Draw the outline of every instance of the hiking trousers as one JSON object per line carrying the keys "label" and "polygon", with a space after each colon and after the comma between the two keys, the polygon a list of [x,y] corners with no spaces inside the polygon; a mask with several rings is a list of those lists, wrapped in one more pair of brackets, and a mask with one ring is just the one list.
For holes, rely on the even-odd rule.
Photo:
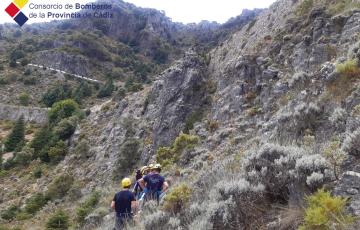
{"label": "hiking trousers", "polygon": [[128,221],[132,220],[132,216],[131,214],[128,214],[124,215],[119,215],[121,216],[116,215],[115,220],[115,225],[114,230],[121,230],[125,229],[125,226]]}

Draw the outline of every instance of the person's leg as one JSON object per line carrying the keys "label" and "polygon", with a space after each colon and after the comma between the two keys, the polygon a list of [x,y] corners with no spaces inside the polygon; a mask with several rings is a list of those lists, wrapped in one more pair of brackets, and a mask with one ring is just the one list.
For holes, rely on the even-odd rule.
{"label": "person's leg", "polygon": [[118,230],[122,230],[124,225],[124,219],[121,217],[116,216],[115,221],[115,228],[113,229]]}
{"label": "person's leg", "polygon": [[129,226],[133,226],[134,222],[133,223],[133,218],[132,214],[128,214],[130,215],[126,215],[126,218],[124,218],[124,225]]}
{"label": "person's leg", "polygon": [[144,192],[142,191],[140,192],[138,192],[137,196],[137,200],[140,200]]}

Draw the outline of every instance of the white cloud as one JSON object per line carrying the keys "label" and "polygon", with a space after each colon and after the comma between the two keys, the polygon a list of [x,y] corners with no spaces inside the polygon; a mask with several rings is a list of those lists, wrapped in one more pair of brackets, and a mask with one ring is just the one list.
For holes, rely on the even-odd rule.
{"label": "white cloud", "polygon": [[[264,8],[269,6],[275,0],[255,0],[251,1],[245,0],[126,0],[138,6],[153,8],[165,11],[167,16],[173,19],[173,21],[186,23],[199,22],[202,20],[216,21],[221,23],[232,17],[239,15],[243,9]],[[34,12],[36,10],[30,10],[29,7],[30,3],[37,4],[60,4],[64,5],[67,3],[81,3],[94,2],[91,0],[30,0],[28,4],[21,10],[28,16],[30,12]],[[5,13],[5,9],[11,2],[11,0],[2,0],[1,6],[0,19],[0,23],[9,22],[13,22],[13,19]],[[40,22],[45,21],[49,21],[49,19],[32,19],[28,23]],[[51,10],[60,13],[65,11],[63,10]],[[75,12],[75,10],[65,10],[67,12]]]}

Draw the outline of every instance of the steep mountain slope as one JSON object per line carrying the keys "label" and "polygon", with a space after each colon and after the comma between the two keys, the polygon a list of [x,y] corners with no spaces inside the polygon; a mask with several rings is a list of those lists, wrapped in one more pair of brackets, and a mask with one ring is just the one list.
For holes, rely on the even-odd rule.
{"label": "steep mountain slope", "polygon": [[[233,25],[238,30],[225,40],[205,40],[202,46],[210,47],[221,41],[219,45],[207,52],[197,46],[187,50],[182,58],[172,63],[170,67],[154,77],[154,82],[143,89],[96,105],[91,108],[87,117],[80,121],[75,132],[68,141],[69,151],[65,158],[56,165],[49,165],[33,161],[29,167],[20,170],[12,169],[0,177],[5,188],[1,193],[0,207],[5,209],[14,204],[24,205],[24,200],[37,192],[49,193],[60,177],[68,188],[61,196],[47,202],[31,220],[21,220],[21,216],[12,221],[25,229],[43,229],[50,213],[63,208],[69,214],[71,225],[78,229],[113,229],[113,214],[106,210],[121,177],[131,175],[135,168],[158,160],[164,167],[163,173],[171,184],[171,189],[159,206],[147,202],[132,229],[297,229],[301,225],[306,229],[315,229],[306,220],[304,210],[308,205],[305,198],[323,186],[334,194],[349,198],[346,213],[359,216],[359,181],[360,69],[360,19],[359,6],[356,1],[336,1],[330,0],[308,1],[279,0],[244,26],[244,20]],[[356,229],[356,225],[338,219],[329,221],[335,229]],[[180,36],[173,26],[154,32],[162,38]],[[81,214],[87,200],[93,196],[95,190],[101,194],[94,207]],[[40,165],[44,170],[45,176],[35,179],[27,174]],[[109,36],[124,36],[119,28],[111,27]],[[316,221],[323,215],[318,212],[309,218]],[[188,33],[187,38],[194,36],[202,40],[199,35]],[[157,19],[161,14],[154,12]],[[84,217],[79,222],[79,215]]]}

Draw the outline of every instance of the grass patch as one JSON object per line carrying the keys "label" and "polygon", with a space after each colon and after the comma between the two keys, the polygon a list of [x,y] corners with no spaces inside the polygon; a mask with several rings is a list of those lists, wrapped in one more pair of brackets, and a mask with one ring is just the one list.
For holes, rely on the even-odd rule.
{"label": "grass patch", "polygon": [[295,12],[297,16],[304,16],[308,14],[310,12],[314,5],[314,0],[303,0],[299,5],[296,10]]}
{"label": "grass patch", "polygon": [[360,69],[358,65],[358,61],[355,59],[350,59],[343,63],[340,63],[336,65],[336,72],[337,72],[343,76],[350,78],[357,77],[359,77],[360,73]]}
{"label": "grass patch", "polygon": [[354,88],[354,82],[358,80],[360,75],[360,69],[359,69],[357,60],[349,60],[345,62],[340,64],[336,64],[336,72],[340,75],[338,78],[331,82],[327,84],[327,91],[330,93],[332,100],[339,102],[343,100],[350,95]]}
{"label": "grass patch", "polygon": [[333,15],[339,14],[353,9],[360,8],[360,3],[352,0],[336,0],[331,4],[329,5],[328,12]]}

